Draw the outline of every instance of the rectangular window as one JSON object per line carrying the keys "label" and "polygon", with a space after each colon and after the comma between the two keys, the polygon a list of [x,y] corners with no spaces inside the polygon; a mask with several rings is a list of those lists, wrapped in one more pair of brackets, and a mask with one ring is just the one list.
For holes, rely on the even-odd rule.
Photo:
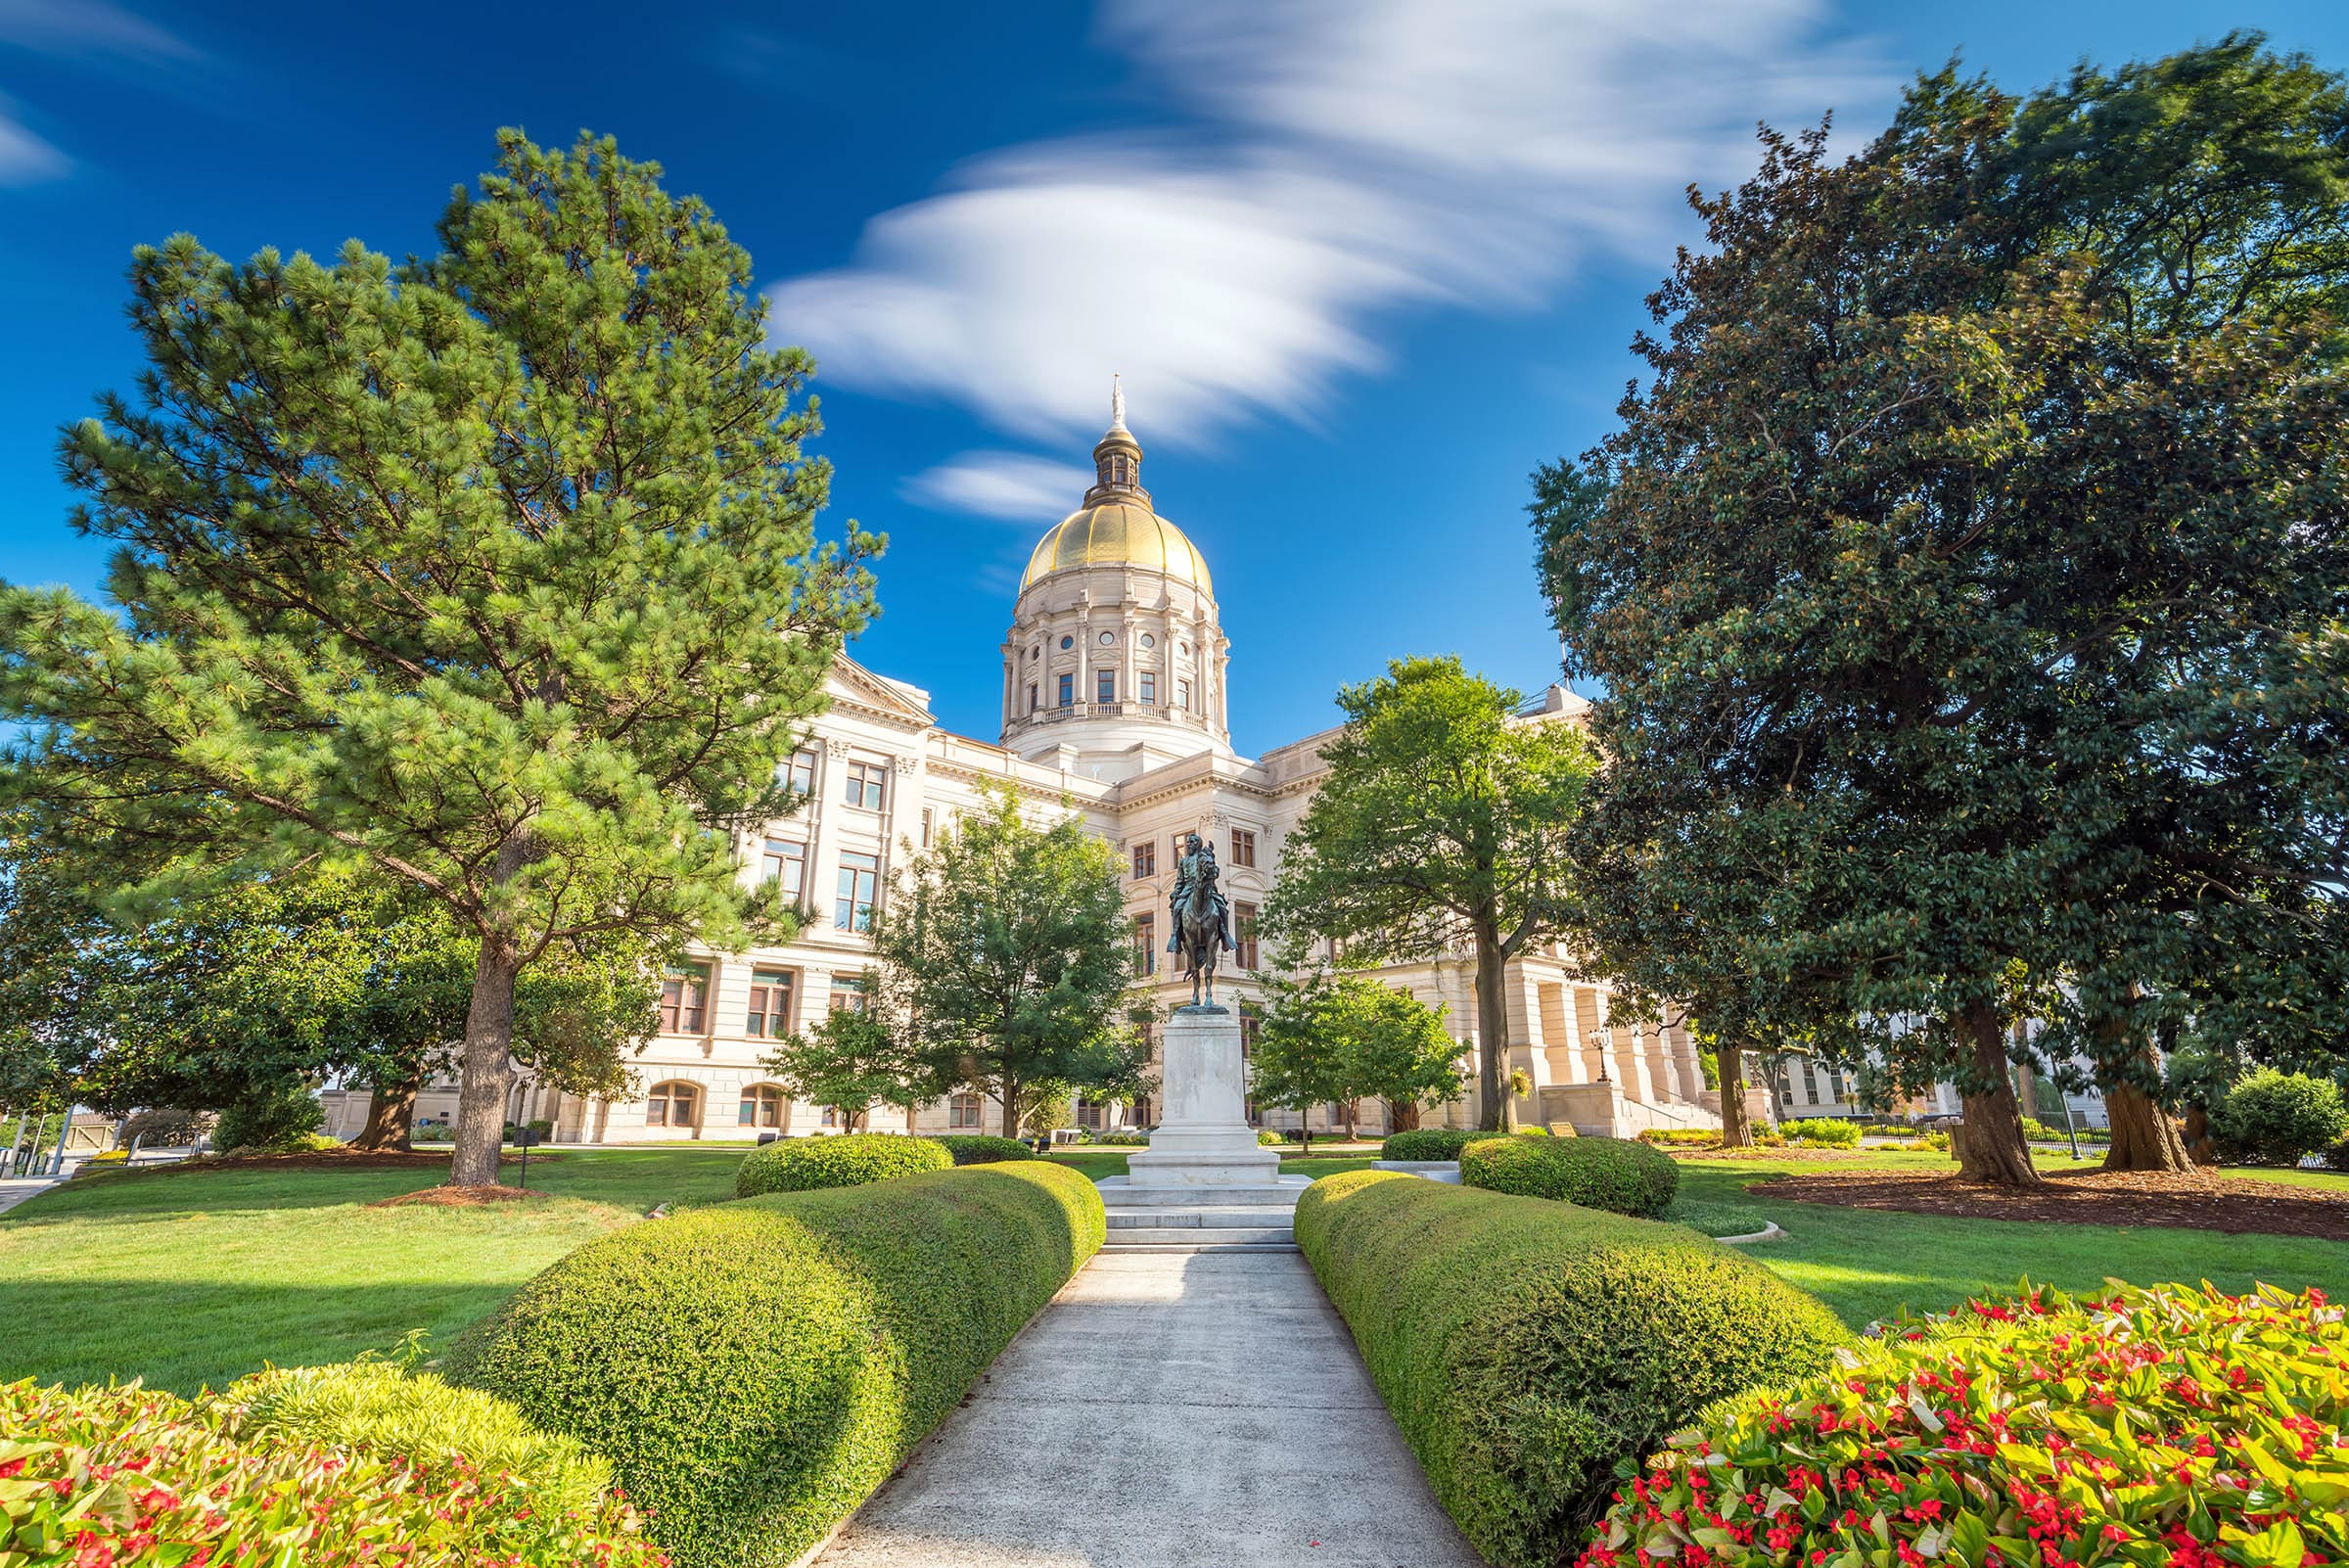
{"label": "rectangular window", "polygon": [[933,827],[933,808],[924,807],[921,816],[921,846],[926,849],[931,846]]}
{"label": "rectangular window", "polygon": [[1096,670],[1096,702],[1103,704],[1115,703],[1116,698],[1116,675],[1114,670],[1108,669]]}
{"label": "rectangular window", "polygon": [[1072,708],[1075,702],[1074,689],[1074,673],[1064,672],[1058,676],[1058,707],[1065,709]]}
{"label": "rectangular window", "polygon": [[1231,862],[1236,867],[1253,867],[1257,866],[1256,846],[1256,834],[1252,831],[1234,829],[1231,839]]}
{"label": "rectangular window", "polygon": [[670,1034],[700,1034],[704,1028],[708,976],[707,968],[692,966],[669,974],[662,982],[660,1007],[661,1032]]}
{"label": "rectangular window", "polygon": [[879,810],[883,802],[883,782],[886,772],[885,765],[877,762],[850,761],[845,770],[845,801],[847,805]]}
{"label": "rectangular window", "polygon": [[1801,1072],[1806,1100],[1813,1105],[1819,1104],[1819,1092],[1813,1062],[1807,1056],[1801,1062]]}
{"label": "rectangular window", "polygon": [[835,1012],[850,1012],[861,1014],[867,1010],[868,1001],[863,978],[859,976],[846,976],[834,975],[830,983],[829,1010]]}
{"label": "rectangular window", "polygon": [[1138,687],[1137,695],[1140,703],[1144,705],[1155,705],[1157,701],[1156,674],[1151,671],[1141,671],[1137,675]]}
{"label": "rectangular window", "polygon": [[1840,1102],[1845,1099],[1845,1082],[1842,1074],[1837,1070],[1829,1068],[1826,1072],[1829,1099]]}
{"label": "rectangular window", "polygon": [[1155,939],[1155,917],[1151,912],[1135,917],[1135,940],[1138,951],[1138,973],[1144,976],[1154,975],[1157,965],[1157,945]]}
{"label": "rectangular window", "polygon": [[[1261,1029],[1261,1014],[1256,1004],[1243,1001],[1240,1007],[1240,1028],[1244,1061],[1251,1056]],[[1253,1122],[1255,1118],[1252,1110],[1250,1118]]]}
{"label": "rectangular window", "polygon": [[[1171,856],[1171,865],[1177,869],[1186,851],[1186,835],[1176,835],[1171,841],[1172,852]],[[1202,835],[1203,844],[1207,842],[1206,836]]]}
{"label": "rectangular window", "polygon": [[804,749],[795,752],[785,762],[785,782],[795,795],[807,795],[812,793],[816,755],[812,750]]}
{"label": "rectangular window", "polygon": [[1091,1130],[1099,1130],[1103,1125],[1105,1105],[1097,1100],[1079,1098],[1075,1108],[1076,1125]]}
{"label": "rectangular window", "polygon": [[1233,929],[1235,964],[1241,969],[1251,971],[1258,969],[1258,942],[1255,930],[1258,908],[1257,904],[1234,901],[1231,906]]}
{"label": "rectangular window", "polygon": [[792,972],[760,970],[754,972],[745,1030],[746,1036],[753,1038],[781,1038],[791,1032],[796,977]]}
{"label": "rectangular window", "polygon": [[834,923],[843,930],[869,934],[877,890],[878,858],[876,854],[847,852],[841,855]]}
{"label": "rectangular window", "polygon": [[767,838],[761,859],[760,878],[762,882],[778,883],[787,899],[795,900],[803,894],[806,852],[806,844]]}
{"label": "rectangular window", "polygon": [[949,1127],[953,1130],[975,1130],[981,1128],[982,1106],[980,1098],[976,1093],[955,1093],[949,1100]]}
{"label": "rectangular window", "polygon": [[1131,851],[1132,864],[1132,877],[1139,879],[1155,875],[1155,841],[1144,841],[1133,846]]}
{"label": "rectangular window", "polygon": [[1174,706],[1179,711],[1188,712],[1191,707],[1191,682],[1187,679],[1178,678],[1175,683],[1175,697]]}
{"label": "rectangular window", "polygon": [[1031,682],[1028,687],[1028,713],[1033,714],[1038,711],[1039,705],[1039,688],[1037,684]]}

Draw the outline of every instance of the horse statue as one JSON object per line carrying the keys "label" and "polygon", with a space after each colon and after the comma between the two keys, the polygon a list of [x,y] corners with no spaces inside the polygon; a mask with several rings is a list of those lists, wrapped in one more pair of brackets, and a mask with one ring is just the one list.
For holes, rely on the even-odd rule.
{"label": "horse statue", "polygon": [[1226,902],[1219,887],[1220,871],[1212,850],[1195,834],[1188,836],[1172,903],[1174,928],[1168,946],[1180,955],[1184,972],[1193,985],[1192,1006],[1202,1006],[1201,988],[1205,988],[1204,1005],[1215,1006],[1214,978],[1221,949],[1231,946]]}

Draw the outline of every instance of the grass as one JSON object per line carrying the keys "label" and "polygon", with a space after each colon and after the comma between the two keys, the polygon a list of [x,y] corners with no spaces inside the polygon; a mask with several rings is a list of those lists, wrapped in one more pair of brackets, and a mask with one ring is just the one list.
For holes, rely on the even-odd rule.
{"label": "grass", "polygon": [[[2329,1240],[2150,1227],[2126,1227],[1958,1219],[1776,1202],[1744,1190],[1747,1183],[1803,1168],[1773,1161],[1682,1161],[1679,1203],[1697,1213],[1736,1213],[1772,1219],[1790,1232],[1788,1239],[1752,1246],[1751,1255],[1790,1281],[1815,1294],[1854,1328],[1896,1314],[1904,1305],[1918,1311],[1942,1310],[1984,1293],[2009,1292],[2024,1277],[2068,1290],[2094,1288],[2109,1276],[2143,1284],[2166,1280],[2203,1280],[2237,1293],[2261,1281],[2295,1289],[2316,1284],[2331,1295],[2349,1294],[2349,1246]],[[1866,1167],[1949,1169],[1946,1154],[1891,1153],[1867,1157]],[[2321,1172],[2245,1174],[2303,1176],[2307,1185],[2339,1185],[2345,1178]]]}
{"label": "grass", "polygon": [[730,1198],[738,1152],[659,1151],[576,1154],[530,1165],[530,1186],[558,1196],[518,1206],[371,1209],[373,1201],[435,1184],[429,1171],[157,1171],[79,1178],[0,1218],[0,1382],[27,1375],[68,1383],[134,1379],[187,1394],[261,1367],[344,1360],[423,1327],[436,1347],[501,1303],[515,1287],[577,1245],[634,1221],[659,1201],[693,1205]]}

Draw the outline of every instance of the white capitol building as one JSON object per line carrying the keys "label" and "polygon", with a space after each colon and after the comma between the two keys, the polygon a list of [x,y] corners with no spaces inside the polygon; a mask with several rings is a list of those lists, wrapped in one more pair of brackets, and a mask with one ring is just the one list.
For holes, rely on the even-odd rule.
{"label": "white capitol building", "polygon": [[[1118,409],[1093,453],[1097,478],[1078,508],[1039,539],[1027,565],[1002,647],[1001,734],[990,743],[940,729],[923,690],[840,658],[828,680],[830,705],[787,766],[805,804],[744,846],[744,877],[779,879],[808,914],[797,941],[736,954],[701,950],[664,985],[661,1030],[634,1063],[644,1091],[632,1099],[587,1100],[522,1081],[511,1094],[514,1119],[550,1118],[559,1142],[741,1138],[771,1130],[794,1135],[839,1129],[839,1111],[793,1100],[760,1067],[773,1040],[830,1008],[861,1005],[860,978],[871,956],[861,926],[896,863],[982,802],[981,786],[1011,786],[1045,811],[1073,808],[1121,854],[1139,952],[1163,1008],[1190,999],[1165,954],[1168,897],[1182,836],[1197,830],[1217,851],[1240,950],[1226,956],[1219,995],[1248,1011],[1261,990],[1252,921],[1321,774],[1322,732],[1246,760],[1231,749],[1227,715],[1228,650],[1206,559],[1140,484],[1141,449]],[[1506,981],[1512,1066],[1528,1072],[1535,1089],[1515,1107],[1520,1119],[1627,1134],[1646,1127],[1718,1127],[1717,1098],[1703,1091],[1696,1048],[1684,1032],[1612,1027],[1606,990],[1580,977],[1561,948],[1513,960]],[[1464,953],[1385,969],[1382,978],[1449,1010],[1448,1027],[1461,1038],[1478,1034],[1471,962]],[[1001,1109],[984,1096],[961,1094],[910,1114],[878,1107],[869,1125],[922,1131],[999,1130]],[[1079,1104],[1078,1120],[1093,1129],[1150,1122],[1151,1107]],[[1588,703],[1553,685],[1524,721],[1577,721]],[[367,1095],[329,1093],[329,1130],[347,1134],[364,1123]],[[1423,1125],[1475,1125],[1473,1068],[1467,1099],[1425,1111]],[[454,1108],[453,1085],[436,1084],[419,1098],[419,1118],[446,1118]],[[1316,1106],[1306,1119],[1316,1130],[1345,1126],[1344,1107]],[[1387,1107],[1368,1101],[1357,1107],[1357,1126],[1383,1131]],[[1296,1112],[1265,1110],[1264,1126],[1296,1127]]]}

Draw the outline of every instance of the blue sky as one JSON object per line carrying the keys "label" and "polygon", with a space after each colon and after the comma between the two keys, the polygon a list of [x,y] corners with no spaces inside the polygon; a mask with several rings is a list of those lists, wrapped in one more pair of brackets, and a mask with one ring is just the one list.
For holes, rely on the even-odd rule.
{"label": "blue sky", "polygon": [[329,253],[351,235],[393,255],[425,248],[449,188],[484,166],[501,123],[553,142],[592,126],[707,199],[755,258],[781,337],[817,352],[836,510],[890,534],[881,619],[854,655],[930,690],[947,726],[991,739],[1012,587],[1034,538],[1077,502],[1114,370],[1123,373],[1154,497],[1209,557],[1232,649],[1234,741],[1251,754],[1330,723],[1332,691],[1402,653],[1448,652],[1529,691],[1555,675],[1521,509],[1534,464],[1587,446],[1610,422],[1647,293],[1694,231],[1679,193],[1731,182],[1751,166],[1753,122],[1808,123],[1831,108],[1844,135],[1872,132],[1908,76],[1958,52],[2012,89],[2051,81],[2084,56],[2114,64],[2252,25],[2336,69],[2349,68],[2349,8],[2332,3],[1809,3],[1799,0],[1197,0],[810,6],[522,1],[415,13],[378,7],[0,0],[0,279],[14,307],[0,334],[0,576],[95,590],[102,554],[68,529],[54,432],[138,369],[120,308],[129,249],[183,229],[235,257],[266,245]]}

